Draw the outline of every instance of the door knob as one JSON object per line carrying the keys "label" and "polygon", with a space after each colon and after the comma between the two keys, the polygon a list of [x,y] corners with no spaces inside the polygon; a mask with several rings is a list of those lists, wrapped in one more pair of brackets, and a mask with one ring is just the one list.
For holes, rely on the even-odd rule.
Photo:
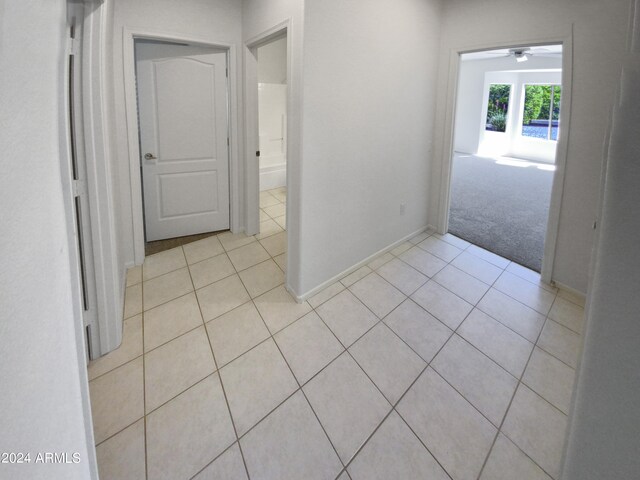
{"label": "door knob", "polygon": [[146,153],[144,156],[145,160],[153,160],[158,158],[151,153]]}

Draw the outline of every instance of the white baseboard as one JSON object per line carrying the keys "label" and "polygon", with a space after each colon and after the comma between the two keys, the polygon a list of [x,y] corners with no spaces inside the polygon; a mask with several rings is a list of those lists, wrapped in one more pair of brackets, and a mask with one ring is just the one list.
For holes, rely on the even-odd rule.
{"label": "white baseboard", "polygon": [[425,231],[432,231],[439,234],[444,234],[447,232],[442,232],[442,233],[437,230],[439,229],[429,223],[425,229]]}
{"label": "white baseboard", "polygon": [[551,284],[559,289],[564,291],[574,297],[580,302],[584,304],[586,301],[586,294],[573,288],[566,285],[560,282],[552,281]]}
{"label": "white baseboard", "polygon": [[369,263],[377,257],[386,253],[405,242],[411,238],[429,229],[429,227],[425,226],[387,246],[333,277],[307,292],[301,295],[297,295],[291,291],[290,292],[298,303],[301,303],[305,301],[337,281],[343,278]]}

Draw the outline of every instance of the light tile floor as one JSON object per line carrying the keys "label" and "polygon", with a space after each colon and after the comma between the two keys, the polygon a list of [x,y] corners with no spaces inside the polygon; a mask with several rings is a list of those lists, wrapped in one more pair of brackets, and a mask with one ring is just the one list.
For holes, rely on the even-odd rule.
{"label": "light tile floor", "polygon": [[[557,479],[579,346],[583,309],[577,299],[540,282],[538,275],[451,236],[421,233],[298,305],[283,287],[284,232],[275,227],[265,218],[261,235],[251,237],[226,233],[149,257],[142,268],[129,270],[122,347],[89,365],[93,415],[101,479],[413,479]],[[260,194],[265,209],[285,203],[286,193],[282,190]]]}

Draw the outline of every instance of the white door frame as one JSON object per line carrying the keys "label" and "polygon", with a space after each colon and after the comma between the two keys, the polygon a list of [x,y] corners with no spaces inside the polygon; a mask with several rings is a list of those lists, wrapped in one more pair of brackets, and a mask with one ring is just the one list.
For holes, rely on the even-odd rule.
{"label": "white door frame", "polygon": [[[259,149],[258,101],[257,88],[258,78],[255,57],[257,48],[273,40],[286,35],[287,41],[287,118],[291,119],[294,104],[291,85],[292,77],[291,61],[292,55],[291,19],[288,19],[255,36],[244,43],[244,58],[245,146],[246,158],[245,171],[246,175],[245,184],[245,200],[247,208],[246,217],[246,234],[251,235],[259,233],[259,159],[255,154]],[[286,178],[289,201],[289,193],[292,182],[291,168],[289,168],[290,159],[290,152],[295,152],[293,142],[298,141],[292,137],[291,126],[292,122],[287,121],[287,157]],[[287,246],[291,244],[290,223],[293,216],[289,214],[292,202],[287,201],[286,205],[287,239]],[[287,268],[285,274],[287,279],[292,260],[289,254],[292,248],[287,248]]]}
{"label": "white door frame", "polygon": [[83,22],[82,49],[82,103],[83,107],[85,163],[89,206],[97,304],[97,321],[99,333],[99,348],[94,348],[92,354],[95,358],[114,349],[122,342],[122,322],[113,322],[122,316],[122,301],[124,297],[125,281],[119,276],[120,269],[117,263],[117,245],[112,193],[110,160],[111,156],[109,123],[107,118],[111,107],[105,94],[106,87],[110,82],[107,66],[109,26],[108,20],[112,6],[111,2],[97,2],[93,0],[82,0],[85,6]]}
{"label": "white door frame", "polygon": [[572,89],[573,41],[571,32],[563,36],[538,38],[515,39],[511,41],[503,41],[463,47],[457,47],[450,50],[448,72],[447,91],[442,150],[442,165],[436,224],[437,231],[442,234],[448,231],[451,194],[451,177],[454,142],[455,119],[460,60],[460,55],[465,53],[523,46],[534,46],[556,44],[563,44],[562,61],[562,83],[563,87],[562,112],[562,128],[556,151],[556,169],[554,175],[544,248],[541,277],[546,284],[552,282],[561,209],[571,116]]}
{"label": "white door frame", "polygon": [[136,94],[135,61],[135,39],[142,39],[184,43],[226,50],[229,73],[227,84],[228,91],[229,159],[230,219],[231,232],[240,231],[241,220],[240,207],[238,160],[239,156],[237,95],[236,88],[236,53],[234,45],[213,39],[193,37],[187,34],[168,33],[138,28],[133,29],[125,27],[123,31],[123,49],[125,98],[131,190],[134,246],[134,264],[143,264],[145,255],[144,219],[143,212],[142,183],[140,165],[139,129]]}

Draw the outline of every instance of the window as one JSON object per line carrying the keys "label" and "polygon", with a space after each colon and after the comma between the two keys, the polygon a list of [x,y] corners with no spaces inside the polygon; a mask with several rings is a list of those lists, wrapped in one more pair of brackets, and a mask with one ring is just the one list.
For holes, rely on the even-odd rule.
{"label": "window", "polygon": [[505,132],[511,91],[511,85],[507,84],[491,84],[489,87],[489,96],[485,129],[490,131]]}
{"label": "window", "polygon": [[558,137],[558,132],[560,120],[561,85],[525,85],[525,96],[523,117],[522,136],[537,138],[545,140],[549,140],[556,141]]}

